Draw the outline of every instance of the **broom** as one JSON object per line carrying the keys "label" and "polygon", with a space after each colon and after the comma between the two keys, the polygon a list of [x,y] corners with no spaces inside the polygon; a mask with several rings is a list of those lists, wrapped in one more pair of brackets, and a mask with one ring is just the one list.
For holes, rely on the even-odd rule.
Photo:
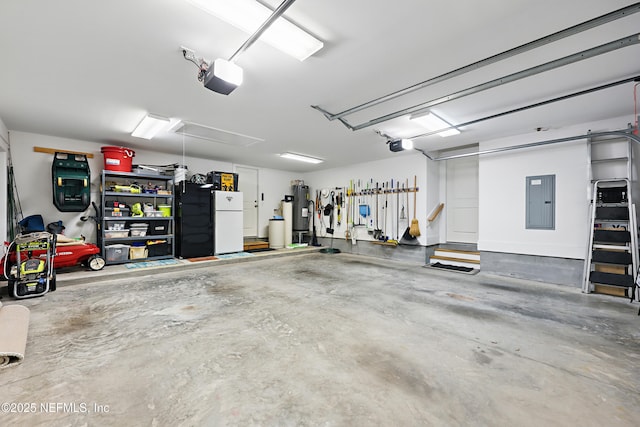
{"label": "broom", "polygon": [[[407,226],[401,238],[400,243],[408,245],[417,245],[418,243],[416,237],[412,236],[410,232],[410,224],[408,220],[408,213],[407,216]],[[407,212],[410,208],[409,203],[409,182],[407,178],[406,182],[406,186],[404,190],[406,196]]]}
{"label": "broom", "polygon": [[409,233],[411,236],[416,237],[420,236],[420,230],[418,220],[416,216],[416,206],[417,184],[417,176],[414,175],[414,217],[411,221],[411,223]]}

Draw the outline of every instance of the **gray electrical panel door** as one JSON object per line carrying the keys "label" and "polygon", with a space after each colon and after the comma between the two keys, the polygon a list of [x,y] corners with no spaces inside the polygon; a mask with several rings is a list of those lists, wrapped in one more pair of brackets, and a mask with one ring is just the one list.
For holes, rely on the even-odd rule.
{"label": "gray electrical panel door", "polygon": [[555,229],[555,175],[545,175],[543,176],[534,176],[526,177],[526,229],[546,229],[551,230]]}

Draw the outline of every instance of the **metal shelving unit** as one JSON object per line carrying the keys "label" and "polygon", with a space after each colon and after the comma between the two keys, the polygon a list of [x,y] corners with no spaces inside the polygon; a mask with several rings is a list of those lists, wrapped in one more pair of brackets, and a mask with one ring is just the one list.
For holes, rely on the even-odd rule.
{"label": "metal shelving unit", "polygon": [[[101,222],[100,241],[101,251],[105,258],[107,265],[174,258],[175,249],[174,194],[136,193],[108,190],[108,184],[112,182],[127,186],[133,184],[144,186],[150,184],[162,187],[170,193],[172,189],[173,176],[122,172],[103,170],[101,184],[101,205],[103,214]],[[138,242],[156,241],[158,240],[166,240],[167,253],[143,258],[120,260],[108,260],[106,247],[111,245]],[[105,207],[116,201],[125,204],[130,208],[132,204],[138,202],[142,204],[151,202],[154,206],[163,205],[170,205],[172,215],[168,217],[126,216],[104,216]],[[150,231],[157,224],[168,222],[165,234],[152,234],[147,232],[146,236],[106,237],[109,224],[115,221],[123,221],[127,223],[148,223]]]}

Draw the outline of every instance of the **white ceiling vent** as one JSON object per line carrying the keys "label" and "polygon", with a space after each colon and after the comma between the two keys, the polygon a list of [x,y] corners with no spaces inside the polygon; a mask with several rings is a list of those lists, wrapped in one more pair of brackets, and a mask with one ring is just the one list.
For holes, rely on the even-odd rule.
{"label": "white ceiling vent", "polygon": [[264,142],[264,139],[241,134],[198,124],[189,122],[182,122],[172,130],[177,134],[205,140],[240,147],[247,147],[257,143]]}

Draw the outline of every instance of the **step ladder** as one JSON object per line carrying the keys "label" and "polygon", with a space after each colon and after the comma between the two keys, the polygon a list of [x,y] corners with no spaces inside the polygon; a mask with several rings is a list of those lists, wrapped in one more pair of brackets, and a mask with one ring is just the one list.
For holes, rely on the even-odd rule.
{"label": "step ladder", "polygon": [[631,179],[632,175],[633,142],[628,138],[618,138],[589,139],[589,158],[592,187],[590,217],[590,233],[584,271],[582,291],[586,293],[593,292],[636,299],[638,291],[635,285],[638,272],[638,231],[636,209],[632,196],[633,191]]}
{"label": "step ladder", "polygon": [[595,292],[628,297],[634,297],[636,275],[638,268],[638,260],[637,225],[635,211],[635,206],[629,196],[630,183],[626,180],[598,180],[594,183],[593,190],[596,198],[592,204],[590,246],[585,267],[583,293]]}

